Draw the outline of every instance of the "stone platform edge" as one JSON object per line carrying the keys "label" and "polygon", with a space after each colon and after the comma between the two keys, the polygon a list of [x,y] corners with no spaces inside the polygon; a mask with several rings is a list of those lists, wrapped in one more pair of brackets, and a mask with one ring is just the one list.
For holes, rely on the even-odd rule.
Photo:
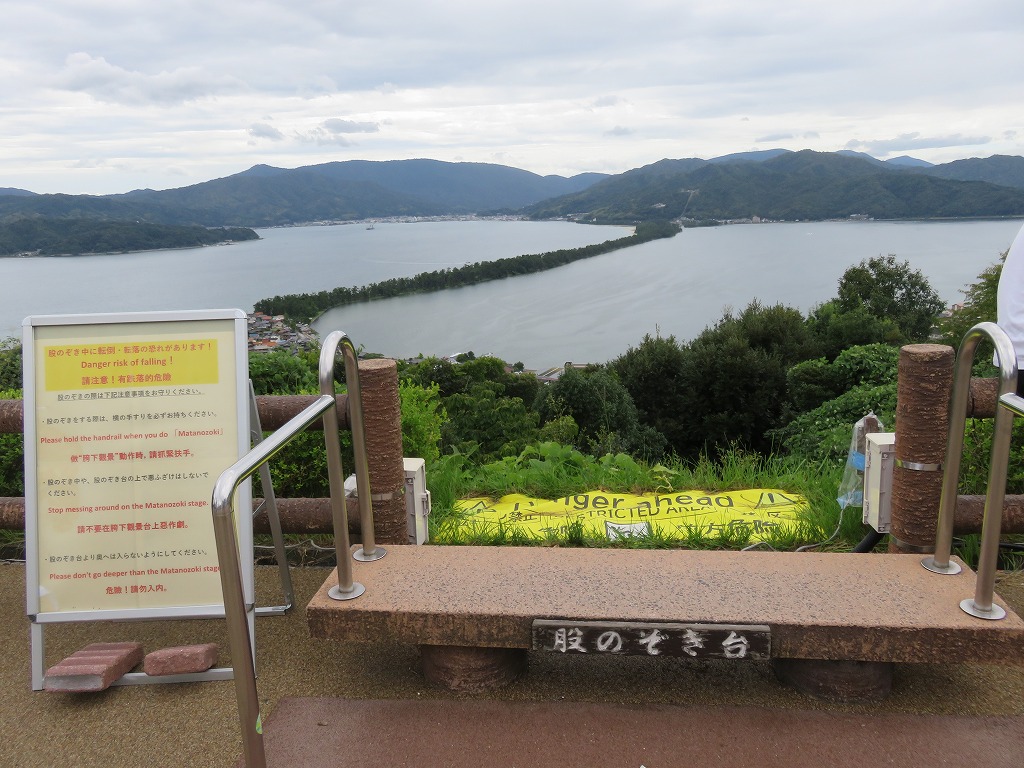
{"label": "stone platform edge", "polygon": [[[974,595],[975,575],[968,569],[956,578],[931,574],[920,567],[920,555],[726,552],[488,547],[393,546],[382,561],[355,564],[354,577],[367,588],[365,594],[351,601],[334,601],[326,593],[337,582],[334,572],[307,605],[307,619],[312,637],[351,642],[372,642],[383,639],[413,644],[491,648],[531,648],[534,619],[695,622],[769,625],[772,658],[921,663],[964,662],[1024,664],[1024,623],[1011,609],[1002,621],[979,620],[959,610],[959,600]],[[737,589],[730,576],[757,588]],[[600,568],[588,574],[586,566]]]}

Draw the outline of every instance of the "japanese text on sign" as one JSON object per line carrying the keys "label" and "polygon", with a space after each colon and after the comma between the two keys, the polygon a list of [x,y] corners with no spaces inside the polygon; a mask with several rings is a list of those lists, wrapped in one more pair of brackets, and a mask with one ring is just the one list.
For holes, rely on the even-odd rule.
{"label": "japanese text on sign", "polygon": [[[35,484],[40,612],[140,609],[145,610],[217,604],[221,598],[209,500],[213,479],[239,455],[238,389],[235,353],[238,344],[234,319],[38,326],[33,343]],[[118,560],[128,568],[110,568]]]}
{"label": "japanese text on sign", "polygon": [[180,339],[145,342],[119,342],[54,345],[43,348],[46,386],[47,391],[83,390],[143,386],[172,386],[211,384],[217,383],[218,367],[217,339]]}
{"label": "japanese text on sign", "polygon": [[542,620],[538,619],[533,622],[533,649],[569,654],[605,654],[734,659],[766,659],[770,657],[770,631],[767,625],[740,625]]}

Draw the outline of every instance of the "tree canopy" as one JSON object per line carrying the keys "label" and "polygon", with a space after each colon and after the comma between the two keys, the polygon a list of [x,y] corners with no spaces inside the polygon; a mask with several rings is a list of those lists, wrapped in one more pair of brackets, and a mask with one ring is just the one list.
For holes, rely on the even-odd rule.
{"label": "tree canopy", "polygon": [[837,305],[841,312],[850,313],[862,308],[879,320],[890,320],[899,328],[902,342],[919,342],[927,339],[939,313],[944,309],[944,304],[920,271],[912,269],[907,261],[897,262],[895,255],[874,257],[848,269],[839,282]]}

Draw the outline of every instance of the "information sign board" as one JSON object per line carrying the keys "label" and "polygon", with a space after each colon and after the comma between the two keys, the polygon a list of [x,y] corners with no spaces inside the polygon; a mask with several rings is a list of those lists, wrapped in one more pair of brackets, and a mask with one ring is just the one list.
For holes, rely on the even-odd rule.
{"label": "information sign board", "polygon": [[[249,450],[246,316],[238,310],[29,317],[23,323],[26,484],[27,611],[35,623],[115,619],[223,616],[223,602],[211,510],[212,489],[220,473]],[[242,563],[247,603],[252,603],[252,517],[238,516],[239,549],[250,562]],[[236,509],[251,509],[249,483],[240,488]]]}

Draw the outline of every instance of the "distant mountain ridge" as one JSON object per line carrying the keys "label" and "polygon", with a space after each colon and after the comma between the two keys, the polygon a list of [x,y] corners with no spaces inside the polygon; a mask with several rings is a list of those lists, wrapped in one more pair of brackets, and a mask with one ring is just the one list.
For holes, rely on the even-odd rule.
{"label": "distant mountain ridge", "polygon": [[449,163],[431,160],[399,161],[350,161],[283,169],[260,164],[238,174],[185,187],[163,191],[143,190],[108,196],[64,195],[0,196],[0,223],[16,216],[85,217],[146,220],[158,223],[261,227],[323,221],[339,221],[396,216],[435,216],[514,211],[538,201],[582,190],[604,175],[582,174],[571,178],[539,175],[506,166],[474,163]]}
{"label": "distant mountain ridge", "polygon": [[[911,219],[1024,216],[1024,173],[1017,174],[1017,159],[1024,165],[1024,158],[994,158],[949,169],[945,166],[918,167],[886,163],[851,152],[822,153],[805,150],[797,152],[774,150],[730,156],[716,160],[661,161],[606,179],[581,192],[529,206],[529,216],[540,219],[558,217],[605,223],[681,219],[699,222],[758,218],[777,220],[819,220],[860,216],[883,219]],[[942,178],[944,173],[972,178]],[[987,180],[999,178],[1001,185]]]}
{"label": "distant mountain ridge", "polygon": [[90,219],[182,225],[263,227],[327,221],[348,221],[372,218],[517,213],[536,218],[570,218],[585,221],[628,223],[677,219],[716,220],[758,217],[773,219],[824,219],[859,215],[881,218],[1024,216],[1024,157],[998,156],[933,165],[905,157],[883,162],[863,153],[848,151],[829,153],[772,149],[732,154],[706,160],[698,158],[666,159],[616,175],[589,173],[571,177],[545,176],[506,166],[481,163],[453,163],[427,159],[384,161],[353,160],[285,169],[260,164],[238,174],[172,190],[141,190],[105,196],[44,194],[0,187],[0,225],[25,218]]}

